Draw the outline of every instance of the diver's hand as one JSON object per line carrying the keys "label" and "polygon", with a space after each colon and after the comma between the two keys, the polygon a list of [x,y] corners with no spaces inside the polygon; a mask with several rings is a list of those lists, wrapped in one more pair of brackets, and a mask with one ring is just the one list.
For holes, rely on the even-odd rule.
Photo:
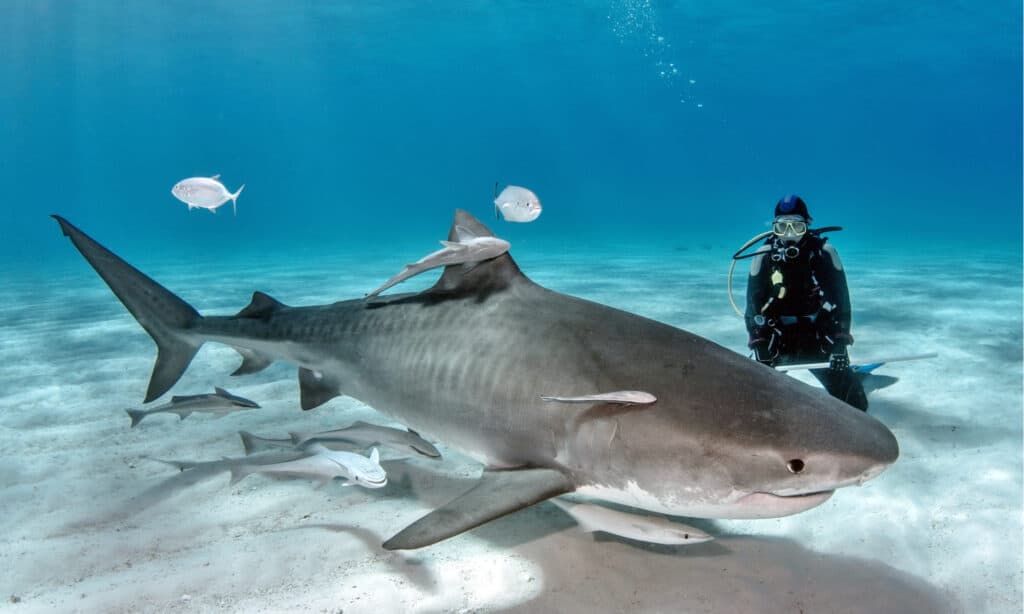
{"label": "diver's hand", "polygon": [[777,355],[771,348],[772,344],[771,339],[761,338],[752,338],[748,343],[748,347],[753,350],[754,358],[759,362],[773,367],[773,362]]}
{"label": "diver's hand", "polygon": [[829,362],[829,370],[833,372],[842,372],[848,370],[850,367],[849,356],[845,353],[840,354],[831,354]]}

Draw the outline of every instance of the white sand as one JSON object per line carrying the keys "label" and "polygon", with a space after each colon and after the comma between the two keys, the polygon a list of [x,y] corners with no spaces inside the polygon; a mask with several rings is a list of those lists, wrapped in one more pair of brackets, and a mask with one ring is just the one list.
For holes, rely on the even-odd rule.
{"label": "white sand", "polygon": [[[551,503],[536,506],[417,552],[386,552],[379,543],[421,515],[469,487],[481,468],[439,441],[443,462],[419,458],[386,461],[391,483],[379,491],[252,476],[230,488],[224,474],[180,490],[128,517],[114,513],[177,472],[150,457],[205,460],[242,454],[237,429],[268,436],[332,427],[358,419],[387,424],[387,420],[349,397],[311,412],[300,412],[294,368],[278,364],[257,375],[228,379],[239,359],[231,349],[207,345],[173,391],[183,394],[209,392],[215,384],[261,403],[264,408],[228,418],[153,416],[132,430],[123,409],[139,405],[155,353],[153,344],[63,237],[53,247],[67,252],[64,274],[20,273],[0,287],[3,330],[0,384],[0,512],[6,520],[0,542],[0,606],[13,612],[233,611],[398,612],[522,611],[527,612],[1018,612],[1021,607],[1021,302],[1019,254],[994,266],[845,251],[856,311],[854,359],[935,350],[940,358],[884,367],[901,382],[873,394],[870,412],[892,428],[901,443],[901,459],[883,475],[860,488],[843,489],[820,508],[776,521],[690,521],[719,538],[687,548],[648,547],[582,533]],[[512,252],[526,273],[542,284],[681,326],[741,351],[746,336],[723,295],[729,245],[709,250],[672,250],[616,254]],[[296,306],[362,296],[406,262],[279,262],[273,267],[229,260],[194,277],[130,254],[128,259],[206,313],[234,313],[256,288]],[[396,289],[403,291],[428,284],[417,279]]]}

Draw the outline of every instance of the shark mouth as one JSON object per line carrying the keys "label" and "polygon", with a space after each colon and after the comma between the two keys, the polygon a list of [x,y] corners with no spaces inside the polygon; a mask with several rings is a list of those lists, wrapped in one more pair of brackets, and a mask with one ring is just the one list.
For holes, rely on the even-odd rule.
{"label": "shark mouth", "polygon": [[815,492],[790,495],[781,495],[764,492],[755,492],[743,496],[732,505],[728,517],[737,519],[746,518],[772,518],[792,515],[812,508],[822,504],[832,496],[834,489]]}

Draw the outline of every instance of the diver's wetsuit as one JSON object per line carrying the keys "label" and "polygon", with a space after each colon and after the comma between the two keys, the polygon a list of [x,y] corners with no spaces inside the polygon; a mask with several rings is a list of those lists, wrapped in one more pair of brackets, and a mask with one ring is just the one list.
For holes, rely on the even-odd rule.
{"label": "diver's wetsuit", "polygon": [[[847,356],[846,346],[853,342],[850,332],[851,313],[849,293],[845,273],[838,255],[826,239],[809,231],[786,255],[786,245],[773,236],[769,238],[753,258],[748,283],[745,321],[750,337],[750,345],[759,361],[772,366],[799,363],[829,362],[832,354]],[[842,370],[816,369],[810,370],[831,395],[865,411],[868,406],[860,375],[848,367]]]}

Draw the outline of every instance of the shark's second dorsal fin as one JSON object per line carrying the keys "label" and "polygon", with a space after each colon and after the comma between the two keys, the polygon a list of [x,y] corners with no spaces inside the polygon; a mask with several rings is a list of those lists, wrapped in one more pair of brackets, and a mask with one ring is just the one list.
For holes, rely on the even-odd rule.
{"label": "shark's second dorsal fin", "polygon": [[274,312],[287,306],[266,294],[258,291],[253,293],[252,301],[236,315],[237,318],[263,319],[267,318]]}
{"label": "shark's second dorsal fin", "polygon": [[[429,291],[447,293],[467,291],[492,291],[506,287],[513,279],[527,279],[507,252],[500,256],[477,264],[469,269],[461,264],[447,266],[439,280]],[[456,244],[461,239],[469,236],[484,237],[495,237],[494,233],[474,216],[463,209],[457,209],[447,240]]]}

